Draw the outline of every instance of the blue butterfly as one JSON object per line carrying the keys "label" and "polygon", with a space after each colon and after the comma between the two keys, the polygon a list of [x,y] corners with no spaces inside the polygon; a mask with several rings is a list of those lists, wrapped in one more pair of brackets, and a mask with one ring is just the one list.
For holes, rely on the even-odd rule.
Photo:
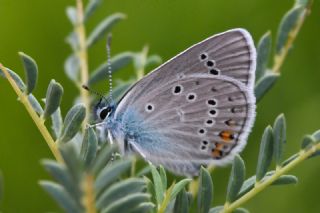
{"label": "blue butterfly", "polygon": [[254,89],[256,58],[256,52],[253,41],[249,33],[243,29],[234,29],[215,35],[191,47],[157,68],[135,84],[129,89],[117,104],[101,100],[95,108],[95,113],[100,123],[97,127],[105,136],[119,145],[122,154],[136,153],[148,161],[156,165],[162,165],[167,169],[178,175],[194,176],[199,174],[200,165],[213,165],[220,166],[231,162],[235,155],[243,150],[255,118],[255,104]]}

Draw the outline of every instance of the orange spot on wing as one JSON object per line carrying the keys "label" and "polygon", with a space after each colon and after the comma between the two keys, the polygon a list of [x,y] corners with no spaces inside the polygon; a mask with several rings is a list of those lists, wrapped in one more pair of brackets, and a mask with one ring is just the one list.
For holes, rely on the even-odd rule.
{"label": "orange spot on wing", "polygon": [[219,135],[224,141],[229,142],[234,139],[234,137],[231,131],[222,131],[222,133],[221,131]]}
{"label": "orange spot on wing", "polygon": [[221,156],[221,151],[217,150],[219,149],[214,149],[212,152],[212,157],[215,158],[220,158]]}

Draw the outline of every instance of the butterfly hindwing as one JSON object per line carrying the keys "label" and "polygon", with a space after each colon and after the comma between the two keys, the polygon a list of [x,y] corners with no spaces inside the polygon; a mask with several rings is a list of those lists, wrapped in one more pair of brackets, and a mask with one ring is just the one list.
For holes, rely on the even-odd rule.
{"label": "butterfly hindwing", "polygon": [[255,64],[255,51],[251,37],[245,30],[235,29],[212,37],[188,49],[146,76],[134,85],[120,101],[114,115],[116,119],[121,120],[121,126],[126,126],[122,137],[127,138],[129,147],[154,164],[161,164],[172,171],[179,174],[196,174],[200,166],[210,164],[221,165],[231,161],[234,155],[242,150],[245,144],[255,116],[255,99],[253,93],[253,88]]}

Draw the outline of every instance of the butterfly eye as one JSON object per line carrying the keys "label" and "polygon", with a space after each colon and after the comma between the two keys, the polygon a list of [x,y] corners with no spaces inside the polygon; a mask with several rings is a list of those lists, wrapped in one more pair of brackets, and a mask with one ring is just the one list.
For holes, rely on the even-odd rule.
{"label": "butterfly eye", "polygon": [[103,109],[99,112],[99,116],[101,120],[103,120],[110,114],[111,110],[111,108],[109,107],[106,107],[102,108]]}

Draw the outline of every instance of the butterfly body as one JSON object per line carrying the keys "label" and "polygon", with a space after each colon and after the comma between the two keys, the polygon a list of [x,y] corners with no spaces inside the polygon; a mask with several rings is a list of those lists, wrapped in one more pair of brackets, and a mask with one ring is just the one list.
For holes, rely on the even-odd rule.
{"label": "butterfly body", "polygon": [[161,164],[166,168],[177,174],[192,176],[197,175],[201,165],[223,165],[232,161],[233,157],[243,149],[255,117],[255,100],[253,89],[256,54],[250,34],[242,29],[235,29],[211,37],[191,47],[146,76],[129,89],[116,106],[109,109],[110,113],[102,119],[103,124],[100,128],[104,134],[108,134],[110,138],[118,143],[123,153],[133,152],[137,153],[150,162],[157,165]]}

